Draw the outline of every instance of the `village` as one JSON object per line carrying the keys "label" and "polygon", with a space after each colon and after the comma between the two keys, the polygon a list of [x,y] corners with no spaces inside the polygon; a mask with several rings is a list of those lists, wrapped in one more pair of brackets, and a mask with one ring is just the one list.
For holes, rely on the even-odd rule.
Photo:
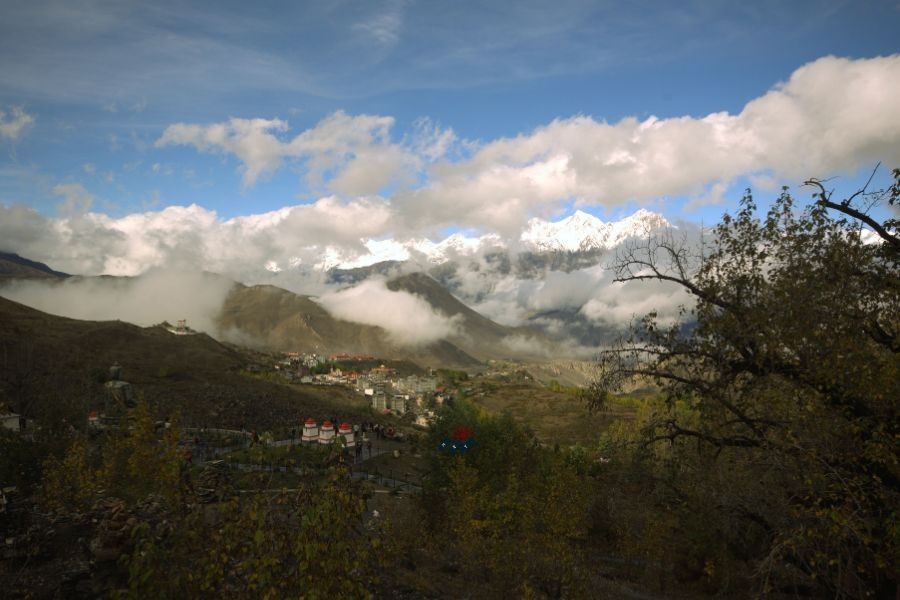
{"label": "village", "polygon": [[[311,353],[285,352],[280,360],[272,364],[272,369],[287,382],[304,385],[342,385],[354,390],[366,398],[371,409],[379,414],[390,414],[400,417],[411,416],[413,424],[426,428],[435,417],[435,409],[452,399],[453,390],[450,386],[453,382],[447,381],[432,369],[427,369],[424,374],[403,374],[397,367],[387,366],[373,356],[339,353],[326,356]],[[252,365],[249,369],[260,373],[263,368],[258,365]]]}

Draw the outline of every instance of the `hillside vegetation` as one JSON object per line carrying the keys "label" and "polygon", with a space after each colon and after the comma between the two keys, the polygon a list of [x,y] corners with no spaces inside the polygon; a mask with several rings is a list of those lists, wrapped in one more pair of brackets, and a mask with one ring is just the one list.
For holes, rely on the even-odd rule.
{"label": "hillside vegetation", "polygon": [[123,378],[134,385],[137,392],[149,401],[161,417],[180,409],[185,421],[194,425],[212,424],[235,427],[267,428],[296,422],[301,416],[327,414],[357,414],[362,404],[355,395],[343,389],[296,388],[249,378],[240,374],[241,369],[256,358],[242,349],[223,344],[204,334],[177,336],[160,327],[143,328],[122,322],[91,322],[53,316],[0,297],[0,396],[8,408],[31,418],[56,422],[64,418],[74,424],[84,422],[89,410],[97,408],[105,398],[104,382],[110,365],[116,362],[123,366]]}

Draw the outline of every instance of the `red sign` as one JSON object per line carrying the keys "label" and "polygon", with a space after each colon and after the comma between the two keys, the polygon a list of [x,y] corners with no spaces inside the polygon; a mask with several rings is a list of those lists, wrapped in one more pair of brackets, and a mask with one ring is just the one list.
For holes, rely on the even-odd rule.
{"label": "red sign", "polygon": [[457,427],[452,433],[452,439],[459,442],[466,442],[472,435],[472,430],[466,427]]}

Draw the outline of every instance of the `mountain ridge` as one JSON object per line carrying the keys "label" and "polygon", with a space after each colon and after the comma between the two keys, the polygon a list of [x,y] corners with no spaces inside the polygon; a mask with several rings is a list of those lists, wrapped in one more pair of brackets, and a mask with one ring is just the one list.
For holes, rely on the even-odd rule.
{"label": "mountain ridge", "polygon": [[13,278],[48,279],[64,279],[70,277],[70,275],[53,269],[44,263],[28,259],[15,253],[7,252],[0,252],[0,280]]}
{"label": "mountain ridge", "polygon": [[459,367],[474,367],[482,362],[448,340],[442,340],[419,346],[405,346],[392,340],[388,332],[380,327],[345,320],[335,317],[311,297],[298,294],[270,285],[245,286],[238,283],[227,297],[217,321],[226,339],[240,339],[243,335],[245,343],[283,351],[314,352],[321,355],[343,352],[372,355],[384,358],[412,360],[421,364],[436,364]]}

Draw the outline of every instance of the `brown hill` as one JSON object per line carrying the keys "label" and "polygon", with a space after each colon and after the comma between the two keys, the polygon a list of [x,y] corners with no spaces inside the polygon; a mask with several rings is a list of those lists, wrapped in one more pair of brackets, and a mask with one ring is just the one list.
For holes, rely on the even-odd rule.
{"label": "brown hill", "polygon": [[[524,359],[540,357],[537,349],[549,347],[547,340],[534,331],[526,328],[513,328],[500,325],[470,308],[454,296],[440,283],[425,273],[411,273],[394,278],[387,283],[387,287],[394,291],[402,290],[421,297],[433,308],[449,317],[456,317],[460,324],[459,333],[448,338],[449,342],[481,360],[492,358],[520,358]],[[511,343],[515,339],[519,343]]]}
{"label": "brown hill", "polygon": [[265,285],[249,287],[237,284],[227,298],[218,321],[224,335],[260,347],[286,351],[313,352],[324,354],[343,352],[354,354],[366,354],[385,358],[408,359],[422,365],[432,365],[466,367],[478,365],[478,361],[448,341],[442,341],[426,346],[409,348],[394,342],[384,330],[378,327],[345,321],[334,317],[308,296],[299,295],[277,287]]}
{"label": "brown hill", "polygon": [[253,358],[240,349],[223,344],[204,334],[177,336],[160,327],[143,328],[118,321],[98,322],[76,320],[50,315],[0,297],[0,400],[15,412],[47,422],[58,422],[63,418],[82,422],[89,410],[100,406],[105,396],[104,377],[110,365],[117,361],[123,368],[123,377],[163,415],[180,409],[187,424],[231,427],[266,428],[294,425],[305,416],[350,418],[362,416],[363,401],[348,390],[333,387],[325,389],[282,385],[250,378],[239,372]]}
{"label": "brown hill", "polygon": [[69,277],[68,274],[53,270],[46,264],[24,258],[14,253],[0,252],[0,280],[7,279],[61,279]]}

